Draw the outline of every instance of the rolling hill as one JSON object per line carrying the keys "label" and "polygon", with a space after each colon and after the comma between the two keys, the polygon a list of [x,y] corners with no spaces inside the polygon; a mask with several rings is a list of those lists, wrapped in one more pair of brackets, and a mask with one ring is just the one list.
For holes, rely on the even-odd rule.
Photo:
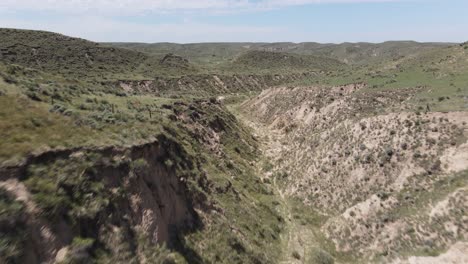
{"label": "rolling hill", "polygon": [[289,53],[261,51],[249,51],[238,56],[229,66],[229,67],[241,70],[254,72],[259,71],[281,72],[288,71],[326,71],[337,70],[345,66],[345,65],[337,60],[328,58],[309,55],[300,55]]}
{"label": "rolling hill", "polygon": [[125,79],[150,78],[156,75],[178,75],[198,72],[195,67],[184,61],[183,65],[163,63],[164,56],[154,56],[131,50],[105,46],[100,44],[81,39],[69,37],[51,32],[8,29],[0,29],[0,62],[10,63],[37,69],[48,72],[62,74],[79,78],[86,77],[96,77],[102,79]]}
{"label": "rolling hill", "polygon": [[376,61],[397,59],[403,56],[414,55],[424,51],[456,45],[452,43],[421,43],[410,41],[390,41],[382,43],[358,43],[324,44],[312,42],[298,43],[291,43],[287,42],[281,43],[209,43],[187,44],[163,43],[148,44],[144,43],[105,43],[108,45],[119,47],[123,47],[151,54],[162,54],[171,52],[181,55],[194,61],[201,65],[207,66],[233,60],[244,52],[253,51],[282,52],[303,55],[312,55],[333,58],[349,64],[368,64]]}

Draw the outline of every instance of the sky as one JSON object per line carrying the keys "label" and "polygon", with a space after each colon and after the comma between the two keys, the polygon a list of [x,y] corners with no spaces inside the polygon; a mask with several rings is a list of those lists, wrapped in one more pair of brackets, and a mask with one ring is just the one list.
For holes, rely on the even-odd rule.
{"label": "sky", "polygon": [[101,42],[144,42],[148,43],[163,42],[189,43],[200,42],[313,42],[330,43],[353,42],[380,42],[392,40],[412,40],[424,42],[463,42],[468,40],[468,0],[0,0],[0,27],[45,30]]}

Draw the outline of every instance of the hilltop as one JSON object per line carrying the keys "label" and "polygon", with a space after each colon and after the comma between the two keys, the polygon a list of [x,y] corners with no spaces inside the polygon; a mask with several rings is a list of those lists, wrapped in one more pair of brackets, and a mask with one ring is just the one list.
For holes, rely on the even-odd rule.
{"label": "hilltop", "polygon": [[0,44],[0,61],[38,69],[42,71],[61,74],[78,78],[93,77],[103,80],[110,79],[138,79],[151,78],[157,75],[176,75],[196,73],[197,69],[187,61],[180,65],[163,63],[164,56],[154,56],[126,49],[111,47],[81,39],[49,32],[9,29],[0,29],[0,36],[2,40]]}

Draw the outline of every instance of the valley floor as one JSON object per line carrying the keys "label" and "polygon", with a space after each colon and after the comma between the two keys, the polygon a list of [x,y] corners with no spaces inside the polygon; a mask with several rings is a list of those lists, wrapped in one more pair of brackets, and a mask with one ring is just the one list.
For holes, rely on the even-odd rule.
{"label": "valley floor", "polygon": [[322,249],[322,247],[333,247],[331,241],[327,241],[320,229],[322,224],[325,222],[326,216],[309,207],[302,204],[302,202],[288,195],[284,187],[275,176],[279,173],[269,161],[281,154],[281,149],[287,147],[280,142],[281,134],[277,131],[270,128],[254,120],[246,115],[234,110],[238,118],[248,127],[252,129],[253,136],[258,140],[262,155],[256,167],[258,168],[258,175],[261,175],[263,182],[272,186],[280,201],[279,209],[286,223],[285,230],[281,237],[281,241],[283,254],[279,263],[284,264],[319,263],[315,258],[323,251],[323,263],[331,263],[331,256]]}

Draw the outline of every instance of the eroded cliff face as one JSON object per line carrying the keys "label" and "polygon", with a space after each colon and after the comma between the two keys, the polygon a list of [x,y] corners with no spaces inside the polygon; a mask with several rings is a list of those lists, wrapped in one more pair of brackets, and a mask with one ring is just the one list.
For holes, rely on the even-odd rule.
{"label": "eroded cliff face", "polygon": [[[156,141],[124,149],[109,148],[105,149],[83,149],[53,153],[54,157],[45,157],[50,153],[45,153],[30,160],[22,169],[25,173],[3,181],[0,186],[4,188],[9,196],[24,203],[26,207],[23,215],[12,224],[23,226],[26,237],[24,247],[25,254],[24,259],[25,263],[51,263],[62,258],[72,257],[88,258],[92,252],[91,248],[79,254],[73,251],[73,240],[76,236],[95,240],[92,244],[101,244],[114,255],[135,255],[140,258],[144,258],[143,248],[134,241],[139,237],[146,237],[151,244],[166,244],[170,248],[180,247],[179,234],[201,227],[194,209],[193,198],[187,188],[186,179],[193,176],[188,172],[197,166],[175,141],[161,134]],[[121,252],[123,247],[128,247],[126,253]]]}
{"label": "eroded cliff face", "polygon": [[212,100],[179,101],[165,107],[173,112],[163,130],[147,142],[127,147],[81,148],[55,150],[29,156],[21,165],[0,168],[0,200],[4,209],[0,217],[0,231],[2,235],[2,242],[7,244],[2,250],[0,258],[5,263],[94,263],[161,263],[166,260],[175,263],[271,263],[280,253],[277,247],[284,220],[274,207],[274,193],[257,179],[253,165],[257,154],[256,142],[249,133],[222,105]]}
{"label": "eroded cliff face", "polygon": [[322,87],[279,88],[266,90],[256,97],[244,103],[242,107],[253,121],[260,121],[259,133],[266,134],[268,145],[266,152],[274,169],[270,175],[273,180],[281,182],[285,194],[297,198],[326,215],[328,219],[322,226],[322,232],[333,241],[337,251],[360,257],[366,261],[390,261],[395,258],[402,260],[413,254],[438,254],[468,236],[468,228],[464,214],[468,208],[467,198],[468,154],[467,144],[468,126],[468,114],[464,112],[432,112],[428,107],[416,112],[411,109],[410,101],[421,87],[395,90],[373,90],[360,83],[343,86],[326,88]]}

